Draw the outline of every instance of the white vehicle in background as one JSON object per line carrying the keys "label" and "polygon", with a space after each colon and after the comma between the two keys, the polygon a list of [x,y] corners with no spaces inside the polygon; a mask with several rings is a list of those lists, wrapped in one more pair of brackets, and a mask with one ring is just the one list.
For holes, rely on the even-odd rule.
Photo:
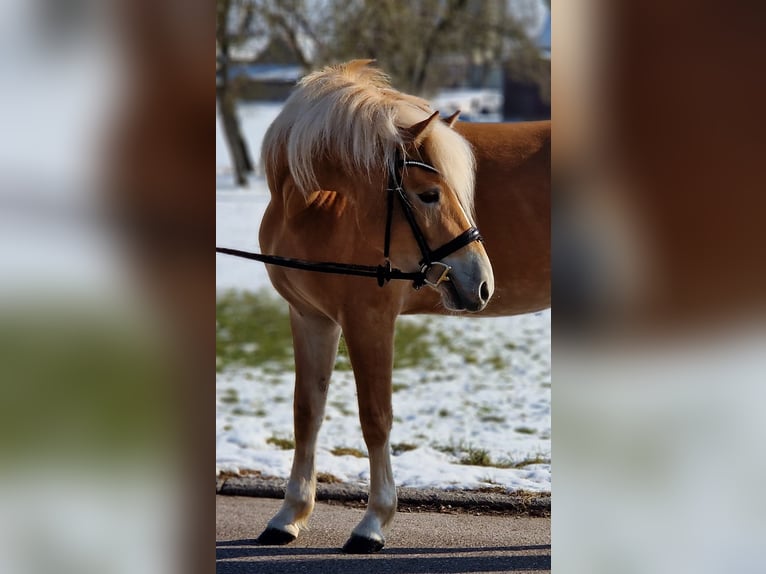
{"label": "white vehicle in background", "polygon": [[461,120],[468,121],[497,121],[502,114],[503,96],[501,90],[489,89],[456,89],[454,90],[444,90],[438,93],[431,101],[432,106],[440,111],[442,115],[450,115],[459,109],[461,112]]}

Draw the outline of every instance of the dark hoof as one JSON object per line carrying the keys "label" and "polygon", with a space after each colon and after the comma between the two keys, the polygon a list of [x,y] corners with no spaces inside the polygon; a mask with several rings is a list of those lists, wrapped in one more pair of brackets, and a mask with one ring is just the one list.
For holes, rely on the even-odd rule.
{"label": "dark hoof", "polygon": [[274,528],[268,528],[264,531],[263,531],[256,541],[260,545],[285,545],[296,539],[296,537],[288,532]]}
{"label": "dark hoof", "polygon": [[343,547],[343,552],[350,554],[371,554],[380,551],[384,546],[384,542],[356,535],[352,535]]}

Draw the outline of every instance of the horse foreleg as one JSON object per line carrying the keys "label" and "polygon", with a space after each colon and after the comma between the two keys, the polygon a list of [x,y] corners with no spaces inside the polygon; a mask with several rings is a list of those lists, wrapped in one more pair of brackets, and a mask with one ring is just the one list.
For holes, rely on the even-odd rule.
{"label": "horse foreleg", "polygon": [[335,323],[323,317],[302,316],[292,308],[290,313],[295,355],[296,374],[293,411],[294,415],[295,449],[293,464],[283,504],[278,513],[270,520],[266,529],[258,538],[259,544],[276,545],[287,544],[296,538],[301,528],[305,526],[314,507],[316,485],[315,456],[318,433],[323,420],[328,387],[337,351],[340,329]]}
{"label": "horse foreleg", "polygon": [[344,325],[344,334],[356,381],[360,418],[364,439],[368,449],[370,465],[370,483],[369,498],[366,513],[342,549],[348,553],[370,553],[379,551],[385,544],[384,531],[394,517],[397,504],[397,494],[390,460],[389,437],[392,424],[392,380],[394,324],[392,319],[372,323]]}

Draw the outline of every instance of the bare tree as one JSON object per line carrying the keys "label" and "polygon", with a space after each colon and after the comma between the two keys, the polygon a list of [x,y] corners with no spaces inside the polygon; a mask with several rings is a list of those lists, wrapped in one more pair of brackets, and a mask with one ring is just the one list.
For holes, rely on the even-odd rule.
{"label": "bare tree", "polygon": [[[238,31],[239,36],[247,36],[253,11],[249,8],[249,3],[238,0],[217,0],[216,29],[217,58],[216,99],[227,146],[233,166],[236,184],[240,186],[246,185],[246,175],[253,172],[253,165],[248,146],[242,135],[236,110],[237,86],[232,84],[229,74],[230,52],[232,40],[238,36],[231,33],[230,24],[233,16],[238,16]],[[239,14],[232,14],[235,8],[239,10]]]}
{"label": "bare tree", "polygon": [[394,85],[406,91],[425,94],[442,84],[452,68],[464,68],[467,63],[478,66],[503,60],[508,40],[526,41],[526,37],[518,19],[509,12],[506,0],[325,0],[309,2],[305,0],[239,0],[248,4],[252,11],[251,33],[278,37],[290,48],[295,58],[307,71],[322,65],[358,58],[373,58],[391,75]]}
{"label": "bare tree", "polygon": [[245,0],[249,5],[254,15],[251,31],[273,38],[279,37],[283,40],[299,63],[307,71],[316,65],[316,54],[323,49],[324,43],[322,18],[312,19],[311,14],[322,15],[322,8],[320,4],[312,1],[309,6],[305,0]]}

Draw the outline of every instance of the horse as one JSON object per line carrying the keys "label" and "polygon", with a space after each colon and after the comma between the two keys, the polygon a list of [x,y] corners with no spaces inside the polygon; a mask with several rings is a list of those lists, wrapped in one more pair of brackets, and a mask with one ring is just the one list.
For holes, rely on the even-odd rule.
{"label": "horse", "polygon": [[[426,101],[393,89],[384,73],[363,59],[322,69],[303,78],[263,137],[262,160],[271,196],[258,233],[263,251],[306,261],[338,261],[379,268],[378,286],[368,278],[340,274],[329,275],[267,264],[267,272],[277,292],[288,302],[295,357],[294,424],[295,454],[283,504],[257,539],[260,545],[282,545],[295,540],[313,512],[316,486],[315,451],[341,331],[345,339],[357,387],[360,422],[369,457],[371,475],[367,510],[343,547],[345,553],[375,553],[385,546],[385,533],[395,514],[397,498],[390,458],[389,436],[392,425],[392,378],[394,331],[397,315],[408,313],[514,314],[542,309],[549,305],[549,267],[550,125],[508,127],[456,124],[456,115],[443,122]],[[411,281],[394,281],[391,265],[410,273]],[[481,221],[484,242],[475,227]]]}

